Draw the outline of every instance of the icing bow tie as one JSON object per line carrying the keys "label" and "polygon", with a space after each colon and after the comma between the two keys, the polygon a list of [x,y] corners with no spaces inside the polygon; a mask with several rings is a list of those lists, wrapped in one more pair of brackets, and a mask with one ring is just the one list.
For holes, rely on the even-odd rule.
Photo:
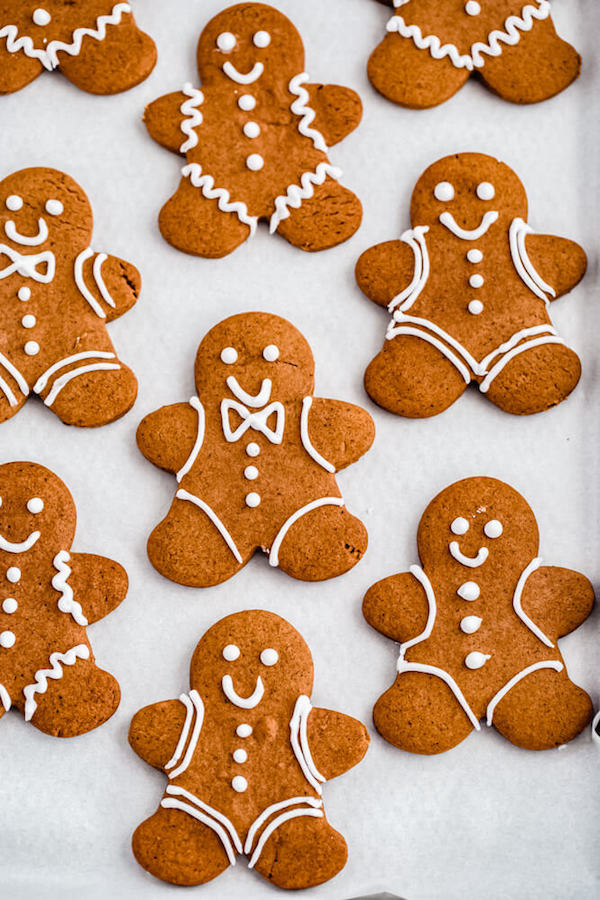
{"label": "icing bow tie", "polygon": [[[15,272],[26,278],[30,278],[40,283],[49,283],[53,280],[55,273],[55,255],[50,251],[46,251],[36,254],[22,254],[3,244],[0,244],[0,266],[2,260],[2,256],[6,256],[10,260],[10,264],[0,269],[0,279],[6,278]],[[45,271],[39,269],[45,266]]]}
{"label": "icing bow tie", "polygon": [[[278,444],[282,442],[285,419],[285,413],[283,405],[279,402],[273,402],[258,412],[251,411],[237,400],[224,399],[221,403],[221,412],[224,435],[227,441],[234,442],[240,439],[247,430],[251,429],[263,433],[272,444]],[[270,427],[269,420],[275,415],[275,428]],[[237,417],[243,421],[235,427]]]}

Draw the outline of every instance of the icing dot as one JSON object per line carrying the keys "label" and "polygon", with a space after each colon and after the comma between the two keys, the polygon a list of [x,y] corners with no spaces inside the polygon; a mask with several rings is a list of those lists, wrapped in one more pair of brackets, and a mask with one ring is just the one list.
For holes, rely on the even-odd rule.
{"label": "icing dot", "polygon": [[44,507],[44,503],[42,499],[38,497],[34,497],[29,499],[27,503],[27,508],[30,513],[34,514],[38,514],[42,511]]}
{"label": "icing dot", "polygon": [[462,517],[457,517],[451,524],[451,530],[453,534],[458,535],[463,535],[467,532],[469,528],[469,524],[467,520]]}
{"label": "icing dot", "polygon": [[483,253],[478,249],[474,248],[467,251],[467,260],[474,264],[480,263],[483,259]]}
{"label": "icing dot", "polygon": [[7,598],[2,602],[2,607],[3,611],[7,614],[14,614],[18,608],[18,604],[15,598]]}
{"label": "icing dot", "polygon": [[22,286],[18,291],[17,295],[19,300],[24,301],[28,301],[31,296],[31,291],[29,287]]}
{"label": "icing dot", "polygon": [[239,793],[243,793],[247,790],[248,784],[247,780],[242,776],[235,776],[232,780],[231,784],[234,790]]}
{"label": "icing dot", "polygon": [[271,40],[271,35],[266,31],[262,30],[255,33],[253,37],[253,42],[256,47],[261,48],[265,48],[270,44]]}
{"label": "icing dot", "polygon": [[40,349],[39,344],[34,341],[28,341],[24,346],[24,352],[29,356],[34,356],[38,354]]}
{"label": "icing dot", "polygon": [[246,738],[250,736],[253,731],[252,727],[248,724],[243,723],[236,727],[236,735],[242,738]]}
{"label": "icing dot", "polygon": [[473,670],[481,668],[491,657],[491,655],[482,653],[474,650],[473,652],[469,653],[465,659],[465,664],[468,668]]}
{"label": "icing dot", "polygon": [[261,128],[256,122],[252,121],[246,123],[243,128],[244,135],[251,139],[257,138],[260,134]]}
{"label": "icing dot", "polygon": [[62,202],[58,200],[54,199],[49,199],[46,204],[45,208],[48,213],[53,216],[57,216],[61,215],[64,211],[64,206]]}
{"label": "icing dot", "polygon": [[245,501],[247,506],[251,508],[255,508],[259,506],[261,501],[261,498],[259,494],[255,492],[252,492],[246,495]]}
{"label": "icing dot", "polygon": [[500,521],[496,520],[489,520],[484,527],[484,532],[487,537],[493,539],[497,538],[501,536],[503,532],[503,527]]}
{"label": "icing dot", "polygon": [[238,748],[233,753],[233,758],[235,762],[241,764],[246,762],[248,757],[247,753],[244,749]]}
{"label": "icing dot", "polygon": [[240,650],[236,645],[230,644],[223,649],[222,654],[225,660],[230,661],[234,661],[238,659],[240,655]]}
{"label": "icing dot", "polygon": [[484,306],[482,302],[478,300],[472,300],[468,305],[468,312],[473,315],[479,315],[483,312]]}
{"label": "icing dot", "polygon": [[254,109],[256,105],[256,99],[252,95],[248,94],[244,94],[239,97],[238,101],[238,105],[242,110],[246,111],[250,111]]}
{"label": "icing dot", "polygon": [[264,348],[263,353],[263,358],[267,361],[272,362],[276,361],[279,357],[280,353],[279,348],[275,345],[269,345]]}
{"label": "icing dot", "polygon": [[276,650],[270,648],[266,648],[261,652],[260,656],[260,660],[263,665],[268,666],[272,666],[276,664],[279,660],[279,656]]}
{"label": "icing dot", "polygon": [[222,32],[217,38],[216,43],[219,50],[223,52],[231,52],[235,47],[237,42],[235,37],[232,33],[228,32]]}
{"label": "icing dot", "polygon": [[465,6],[465,12],[470,16],[478,16],[481,12],[481,6],[477,0],[468,0]]}
{"label": "icing dot", "polygon": [[477,190],[477,195],[480,200],[484,201],[488,201],[493,199],[495,195],[495,189],[492,184],[487,182],[483,182],[478,185]]}
{"label": "icing dot", "polygon": [[23,200],[20,196],[16,195],[10,195],[6,200],[6,207],[11,211],[16,211],[20,210],[23,206]]}
{"label": "icing dot", "polygon": [[36,320],[35,316],[29,314],[22,317],[21,323],[24,328],[33,328],[36,324]]}
{"label": "icing dot", "polygon": [[248,480],[254,480],[258,477],[259,473],[258,469],[254,466],[247,466],[244,471],[244,477]]}
{"label": "icing dot", "polygon": [[482,622],[481,618],[477,616],[471,615],[463,618],[460,623],[460,628],[463,633],[468,634],[473,634],[478,631],[480,627]]}
{"label": "icing dot", "polygon": [[12,631],[7,630],[0,633],[0,646],[4,648],[11,648],[15,644],[16,638]]}
{"label": "icing dot", "polygon": [[32,19],[34,23],[39,26],[44,26],[48,25],[51,21],[51,17],[50,13],[46,10],[42,8],[38,8],[33,12]]}
{"label": "icing dot", "polygon": [[246,450],[246,454],[251,457],[257,457],[260,453],[260,448],[258,444],[254,442],[252,442],[247,445]]}
{"label": "icing dot", "polygon": [[480,589],[477,583],[472,581],[469,581],[462,584],[457,591],[458,596],[467,601],[471,602],[477,600],[480,595]]}
{"label": "icing dot", "polygon": [[434,190],[434,195],[437,200],[441,202],[449,202],[454,199],[455,193],[454,188],[449,182],[442,182],[437,184]]}
{"label": "icing dot", "polygon": [[12,566],[7,569],[6,576],[7,580],[12,583],[16,583],[20,581],[21,575],[21,571],[17,566]]}
{"label": "icing dot", "polygon": [[222,350],[220,357],[223,363],[230,365],[235,363],[238,358],[238,354],[236,350],[232,347],[227,347]]}
{"label": "icing dot", "polygon": [[484,278],[480,275],[477,274],[470,277],[469,279],[469,283],[472,288],[478,289],[482,287],[484,283]]}
{"label": "icing dot", "polygon": [[259,154],[250,154],[246,160],[246,164],[248,168],[252,171],[258,171],[262,169],[264,165],[264,161],[263,157]]}

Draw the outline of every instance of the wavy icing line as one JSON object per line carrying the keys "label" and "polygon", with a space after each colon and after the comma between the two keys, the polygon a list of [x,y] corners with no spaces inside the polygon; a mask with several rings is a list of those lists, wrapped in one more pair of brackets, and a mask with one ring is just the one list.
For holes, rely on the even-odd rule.
{"label": "wavy icing line", "polygon": [[293,184],[288,187],[285,195],[278,196],[275,200],[275,212],[270,219],[270,234],[274,233],[281,221],[289,217],[290,209],[298,209],[304,200],[313,198],[314,192],[314,187],[322,185],[328,176],[338,181],[342,174],[342,170],[333,166],[328,162],[320,162],[314,172],[306,172],[301,176],[300,185]]}
{"label": "wavy icing line", "polygon": [[289,92],[293,94],[298,98],[291,105],[290,110],[296,115],[301,117],[301,120],[298,124],[298,131],[304,136],[312,140],[314,147],[324,153],[328,153],[328,147],[322,134],[316,129],[310,127],[315,118],[316,114],[314,110],[309,106],[310,96],[308,92],[302,85],[310,80],[308,73],[303,72],[292,78],[289,84]]}
{"label": "wavy icing line", "polygon": [[180,152],[185,153],[198,145],[198,137],[194,130],[203,123],[203,118],[202,114],[198,108],[204,101],[204,95],[202,91],[193,87],[188,81],[183,87],[182,92],[189,98],[180,106],[180,111],[185,118],[180,125],[180,129],[187,138],[180,147]]}
{"label": "wavy icing line", "polygon": [[35,49],[32,38],[28,36],[18,36],[18,28],[14,25],[7,25],[0,29],[0,38],[6,38],[6,48],[8,52],[13,53],[23,51],[27,57],[38,59],[49,72],[59,66],[58,52],[64,52],[71,56],[79,55],[84,37],[88,36],[96,40],[101,41],[105,39],[107,26],[120,24],[123,13],[131,13],[130,3],[117,3],[110,14],[99,16],[96,20],[96,28],[78,28],[73,32],[71,44],[56,40],[49,42],[45,49]]}
{"label": "wavy icing line", "polygon": [[202,174],[202,167],[197,163],[192,163],[183,167],[182,176],[189,177],[193,186],[201,189],[204,197],[208,199],[216,199],[220,210],[224,212],[231,212],[236,214],[241,222],[250,228],[250,236],[253,236],[256,230],[258,219],[249,215],[246,204],[240,201],[231,202],[229,191],[223,188],[215,188],[213,176]]}
{"label": "wavy icing line", "polygon": [[61,594],[58,604],[58,608],[62,613],[70,614],[77,624],[84,627],[88,625],[88,621],[82,610],[81,604],[74,599],[73,591],[67,581],[73,571],[68,564],[70,560],[70,554],[66,551],[62,550],[54,557],[53,564],[57,570],[57,574],[53,577],[51,583],[53,588]]}
{"label": "wavy icing line", "polygon": [[65,653],[53,652],[49,658],[51,668],[37,671],[34,676],[34,683],[26,686],[22,691],[26,699],[25,708],[25,721],[30,721],[38,705],[33,696],[37,693],[44,694],[48,688],[48,679],[60,679],[63,675],[63,665],[72,666],[76,663],[77,659],[88,659],[90,655],[89,647],[83,643],[72,648]]}

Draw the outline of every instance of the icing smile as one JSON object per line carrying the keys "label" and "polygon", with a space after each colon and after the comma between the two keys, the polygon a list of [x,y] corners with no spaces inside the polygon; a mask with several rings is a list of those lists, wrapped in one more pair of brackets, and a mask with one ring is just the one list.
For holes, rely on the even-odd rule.
{"label": "icing smile", "polygon": [[231,62],[227,61],[223,65],[222,69],[225,75],[232,80],[240,84],[248,85],[257,81],[262,75],[264,71],[264,65],[259,62],[255,63],[251,70],[247,74],[240,73]]}
{"label": "icing smile", "polygon": [[250,407],[259,408],[267,404],[271,396],[272,382],[269,378],[263,379],[259,393],[255,395],[248,394],[239,384],[235,376],[229,376],[226,380],[227,386],[238,400]]}
{"label": "icing smile", "polygon": [[449,549],[452,557],[462,565],[471,568],[476,568],[484,564],[488,557],[490,551],[485,547],[481,547],[475,557],[468,557],[461,552],[458,541],[453,541],[449,543]]}
{"label": "icing smile", "polygon": [[4,227],[7,237],[14,242],[22,245],[31,246],[38,246],[42,244],[47,240],[49,232],[44,218],[38,218],[38,231],[37,235],[29,236],[21,234],[17,229],[13,220],[8,220]]}
{"label": "icing smile", "polygon": [[255,688],[251,695],[245,698],[238,695],[234,688],[232,678],[229,674],[222,677],[222,689],[228,700],[240,708],[249,709],[253,709],[261,702],[264,692],[264,686],[260,675],[257,679]]}
{"label": "icing smile", "polygon": [[459,226],[451,212],[446,211],[440,215],[439,220],[449,231],[457,237],[463,240],[477,240],[484,236],[492,225],[498,220],[500,214],[496,211],[488,211],[484,216],[478,228],[471,230],[466,230]]}
{"label": "icing smile", "polygon": [[40,531],[33,531],[25,541],[19,542],[10,542],[0,534],[0,550],[15,553],[22,553],[27,551],[32,548],[40,537]]}

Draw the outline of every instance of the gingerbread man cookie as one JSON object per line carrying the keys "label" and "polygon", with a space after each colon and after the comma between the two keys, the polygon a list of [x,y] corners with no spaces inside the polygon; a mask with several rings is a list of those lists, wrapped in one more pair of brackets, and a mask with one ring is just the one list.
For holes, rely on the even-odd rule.
{"label": "gingerbread man cookie", "polygon": [[367,73],[373,85],[383,96],[400,105],[415,109],[429,108],[445,102],[461,88],[474,72],[503,99],[520,104],[536,103],[551,98],[565,89],[580,75],[581,59],[576,50],[557,35],[551,16],[551,5],[547,0],[403,0],[390,0],[396,12],[387,24],[387,35],[371,55]]}
{"label": "gingerbread man cookie", "polygon": [[28,85],[45,70],[59,69],[67,79],[81,89],[94,94],[114,94],[132,88],[148,77],[156,62],[156,48],[151,38],[137,27],[129,3],[109,0],[43,0],[43,8],[25,0],[0,0],[0,94],[13,93]]}
{"label": "gingerbread man cookie", "polygon": [[232,316],[214,327],[203,340],[197,352],[195,367],[196,395],[188,402],[164,407],[143,419],[136,436],[141,453],[157,466],[177,474],[179,487],[167,517],[156,528],[148,541],[148,555],[156,570],[179,584],[204,587],[221,583],[239,571],[259,548],[268,554],[270,564],[301,580],[318,581],[345,573],[357,563],[368,546],[365,527],[345,509],[334,473],[359,459],[369,449],[374,437],[374,425],[368,413],[353,404],[313,397],[314,359],[304,337],[286,320],[263,312]]}
{"label": "gingerbread man cookie", "polygon": [[389,577],[375,584],[366,594],[362,608],[366,619],[377,631],[401,643],[395,684],[379,698],[374,709],[374,723],[384,738],[404,750],[432,755],[452,748],[480,727],[481,718],[517,746],[534,750],[549,749],[567,743],[584,730],[593,717],[590,697],[569,679],[556,639],[572,632],[589,616],[595,600],[592,586],[585,576],[567,569],[543,565],[538,553],[539,535],[535,516],[523,497],[502,481],[477,476],[455,483],[440,493],[428,506],[418,526],[418,550],[423,566],[412,566],[410,572]]}
{"label": "gingerbread man cookie", "polygon": [[13,706],[38,729],[53,736],[66,737],[80,735],[100,725],[113,715],[120,701],[120,688],[114,677],[96,665],[85,628],[109,614],[125,597],[128,584],[127,574],[119,564],[101,556],[70,552],[76,525],[76,509],[69,491],[59,478],[43,466],[27,462],[14,462],[0,466],[0,570],[4,586],[0,603],[0,718]]}
{"label": "gingerbread man cookie", "polygon": [[211,627],[197,645],[191,662],[189,694],[143,708],[132,720],[129,736],[131,746],[143,760],[168,775],[169,781],[158,811],[138,827],[133,837],[133,851],[139,863],[157,878],[180,885],[204,884],[235,864],[237,854],[246,854],[249,866],[280,888],[299,889],[323,883],[336,875],[347,862],[346,841],[328,822],[323,809],[322,784],[354,767],[366,753],[369,739],[364,725],[342,713],[311,707],[313,665],[310,650],[298,632],[285,620],[270,612],[254,610],[232,614]]}
{"label": "gingerbread man cookie", "polygon": [[277,232],[294,245],[309,251],[324,250],[349,239],[359,227],[363,210],[357,197],[338,182],[342,172],[328,161],[328,146],[340,141],[358,126],[363,111],[357,93],[342,86],[311,83],[304,69],[304,49],[300,36],[290,21],[273,7],[259,3],[242,3],[224,10],[209,22],[200,37],[197,54],[202,91],[188,84],[181,90],[158,99],[147,108],[144,121],[151,136],[164,147],[187,158],[179,188],[160,213],[159,225],[164,238],[181,251],[205,257],[221,257],[229,254],[255,232],[259,219],[268,219],[271,233]]}
{"label": "gingerbread man cookie", "polygon": [[134,306],[140,291],[140,275],[129,262],[90,249],[93,221],[90,203],[80,186],[67,175],[54,169],[34,168],[19,171],[0,181],[0,423],[16,414],[33,391],[64,423],[80,426],[104,425],[124,415],[134,404],[138,388],[134,374],[117,357],[105,326]]}
{"label": "gingerbread man cookie", "polygon": [[585,274],[587,262],[583,249],[568,239],[534,233],[527,223],[527,194],[515,173],[506,165],[483,154],[467,153],[451,156],[434,163],[419,179],[411,199],[411,228],[398,239],[374,246],[361,255],[356,268],[357,283],[369,299],[393,313],[383,349],[366,370],[365,387],[375,403],[399,415],[416,418],[435,416],[457,401],[471,381],[498,407],[512,414],[531,414],[545,410],[563,401],[580,381],[581,361],[556,332],[549,314],[550,302],[572,290]]}

